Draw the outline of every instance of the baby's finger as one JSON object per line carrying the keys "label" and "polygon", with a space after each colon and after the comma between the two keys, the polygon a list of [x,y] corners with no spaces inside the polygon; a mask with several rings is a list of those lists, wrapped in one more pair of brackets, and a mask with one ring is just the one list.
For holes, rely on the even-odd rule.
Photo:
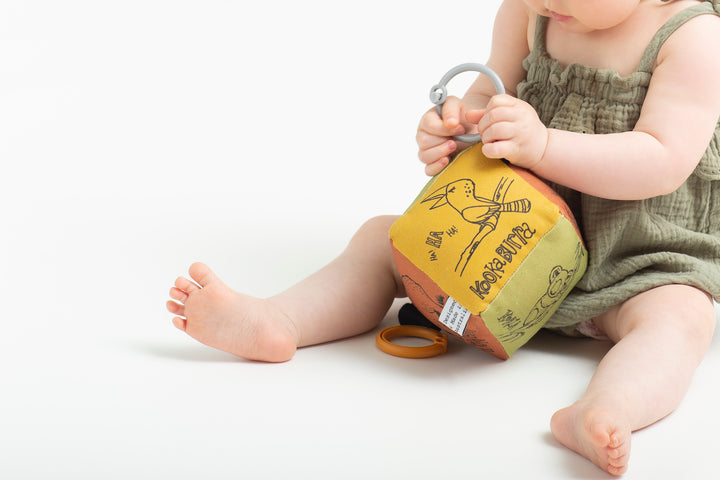
{"label": "baby's finger", "polygon": [[483,110],[472,110],[468,111],[465,115],[466,121],[472,124],[478,124],[485,114],[486,110],[482,109]]}
{"label": "baby's finger", "polygon": [[497,107],[506,106],[512,106],[519,102],[517,98],[507,94],[499,94],[491,97],[488,103],[486,108],[489,109]]}
{"label": "baby's finger", "polygon": [[434,176],[440,173],[445,168],[446,168],[450,161],[449,157],[444,157],[430,164],[426,165],[425,169],[425,173],[429,176]]}
{"label": "baby's finger", "polygon": [[503,106],[497,106],[495,107],[486,109],[477,124],[477,127],[480,132],[484,132],[488,129],[500,123],[513,123],[516,119],[516,110],[511,107]]}
{"label": "baby's finger", "polygon": [[423,130],[418,130],[416,134],[416,142],[420,150],[426,150],[437,146],[449,140],[449,136],[441,135],[437,135],[429,133]]}
{"label": "baby's finger", "polygon": [[490,143],[485,143],[482,148],[483,154],[489,158],[511,158],[518,153],[518,146],[515,142],[509,141],[497,141]]}
{"label": "baby's finger", "polygon": [[489,143],[507,140],[514,138],[516,134],[516,129],[514,124],[510,122],[499,122],[491,124],[486,128],[480,130],[482,139],[484,143]]}
{"label": "baby's finger", "polygon": [[425,149],[419,149],[418,156],[421,162],[429,165],[445,157],[449,157],[457,148],[457,141],[450,139],[446,139],[443,142]]}
{"label": "baby's finger", "polygon": [[443,131],[443,122],[441,118],[434,107],[425,113],[421,118],[420,123],[418,127],[418,132],[424,131],[432,135],[440,136],[444,136]]}
{"label": "baby's finger", "polygon": [[422,132],[439,137],[448,137],[464,133],[464,127],[457,122],[451,122],[450,126],[440,117],[435,109],[433,109],[425,114],[422,119],[418,129],[418,133]]}

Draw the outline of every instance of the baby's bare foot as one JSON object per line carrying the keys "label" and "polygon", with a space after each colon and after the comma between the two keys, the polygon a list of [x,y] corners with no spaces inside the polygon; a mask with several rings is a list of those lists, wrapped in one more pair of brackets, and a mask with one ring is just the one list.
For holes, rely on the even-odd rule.
{"label": "baby's bare foot", "polygon": [[612,475],[619,476],[626,472],[629,459],[631,439],[631,430],[620,414],[609,409],[598,407],[590,402],[581,401],[556,413],[552,418],[551,425],[553,434],[560,443],[590,460],[598,466]]}
{"label": "baby's bare foot", "polygon": [[270,302],[237,293],[230,289],[205,264],[195,263],[190,268],[189,273],[193,281],[182,277],[178,278],[170,291],[170,295],[173,300],[167,302],[167,309],[176,316],[173,320],[174,325],[202,343],[247,359],[275,362],[288,361],[294,354],[297,347],[297,336],[292,321],[277,307]]}

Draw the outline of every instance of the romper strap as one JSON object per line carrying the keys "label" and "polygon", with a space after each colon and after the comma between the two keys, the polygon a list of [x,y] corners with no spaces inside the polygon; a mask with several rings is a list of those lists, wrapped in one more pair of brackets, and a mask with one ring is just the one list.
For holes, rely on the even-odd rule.
{"label": "romper strap", "polygon": [[652,73],[656,57],[664,43],[675,31],[689,20],[703,14],[713,14],[720,15],[720,0],[705,0],[700,4],[684,9],[668,20],[656,33],[644,52],[639,65],[637,71],[641,72]]}
{"label": "romper strap", "polygon": [[533,50],[535,50],[540,54],[547,54],[546,45],[546,33],[548,21],[548,17],[537,15],[535,28]]}

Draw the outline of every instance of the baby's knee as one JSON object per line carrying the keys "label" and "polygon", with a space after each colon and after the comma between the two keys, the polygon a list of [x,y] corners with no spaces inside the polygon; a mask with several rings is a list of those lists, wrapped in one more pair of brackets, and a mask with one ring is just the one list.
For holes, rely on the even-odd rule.
{"label": "baby's knee", "polygon": [[667,285],[643,293],[632,298],[615,310],[615,314],[611,320],[611,329],[618,339],[639,328],[654,330],[658,329],[671,331],[679,340],[684,338],[687,342],[696,343],[699,348],[707,348],[713,335],[717,321],[715,309],[712,301],[706,293],[696,288],[684,285]]}
{"label": "baby's knee", "polygon": [[401,297],[405,296],[404,288],[396,267],[389,236],[391,226],[397,220],[398,216],[386,215],[371,218],[361,226],[353,237],[345,252],[346,256],[352,256],[361,260],[367,264],[371,264],[375,268],[388,274],[395,284],[396,296]]}
{"label": "baby's knee", "polygon": [[[682,288],[676,289],[677,295],[672,304],[666,302],[664,311],[655,310],[654,315],[657,322],[657,328],[668,328],[677,336],[678,341],[682,341],[699,351],[705,351],[709,346],[714,332],[717,319],[713,303],[707,294],[693,287],[683,286],[674,286]],[[645,321],[654,321],[651,317]]]}
{"label": "baby's knee", "polygon": [[392,256],[389,237],[389,231],[392,224],[397,218],[396,216],[379,216],[367,220],[356,232],[351,239],[344,253],[352,255],[361,256],[365,261],[372,260],[385,259],[389,260]]}
{"label": "baby's knee", "polygon": [[711,299],[707,305],[702,305],[698,312],[696,320],[696,330],[701,337],[701,341],[707,345],[704,345],[708,348],[714,334],[717,323],[717,313]]}
{"label": "baby's knee", "polygon": [[709,295],[693,287],[686,287],[688,293],[684,298],[685,302],[678,302],[678,307],[675,313],[680,318],[676,318],[676,323],[686,337],[696,342],[699,347],[708,348],[713,336],[717,322],[717,317],[713,301]]}
{"label": "baby's knee", "polygon": [[366,221],[358,230],[352,240],[359,240],[364,242],[375,241],[389,243],[389,232],[392,225],[398,217],[390,215],[386,215],[382,216],[376,216]]}

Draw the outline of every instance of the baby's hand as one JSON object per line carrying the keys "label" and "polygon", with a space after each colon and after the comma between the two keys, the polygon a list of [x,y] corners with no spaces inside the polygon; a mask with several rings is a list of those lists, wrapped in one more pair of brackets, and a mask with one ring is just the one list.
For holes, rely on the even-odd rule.
{"label": "baby's hand", "polygon": [[505,158],[513,164],[523,168],[532,169],[542,160],[548,141],[548,130],[540,120],[534,108],[527,103],[512,96],[503,94],[492,97],[485,110],[468,113],[468,120],[478,124],[478,130],[484,143],[482,151],[488,158]]}
{"label": "baby's hand", "polygon": [[453,135],[459,135],[474,130],[474,126],[466,121],[463,104],[459,98],[451,96],[445,100],[442,109],[442,119],[434,107],[423,115],[418,128],[416,139],[419,148],[418,157],[425,165],[425,171],[427,175],[434,176],[443,170],[449,163],[452,155],[466,145],[453,139]]}

